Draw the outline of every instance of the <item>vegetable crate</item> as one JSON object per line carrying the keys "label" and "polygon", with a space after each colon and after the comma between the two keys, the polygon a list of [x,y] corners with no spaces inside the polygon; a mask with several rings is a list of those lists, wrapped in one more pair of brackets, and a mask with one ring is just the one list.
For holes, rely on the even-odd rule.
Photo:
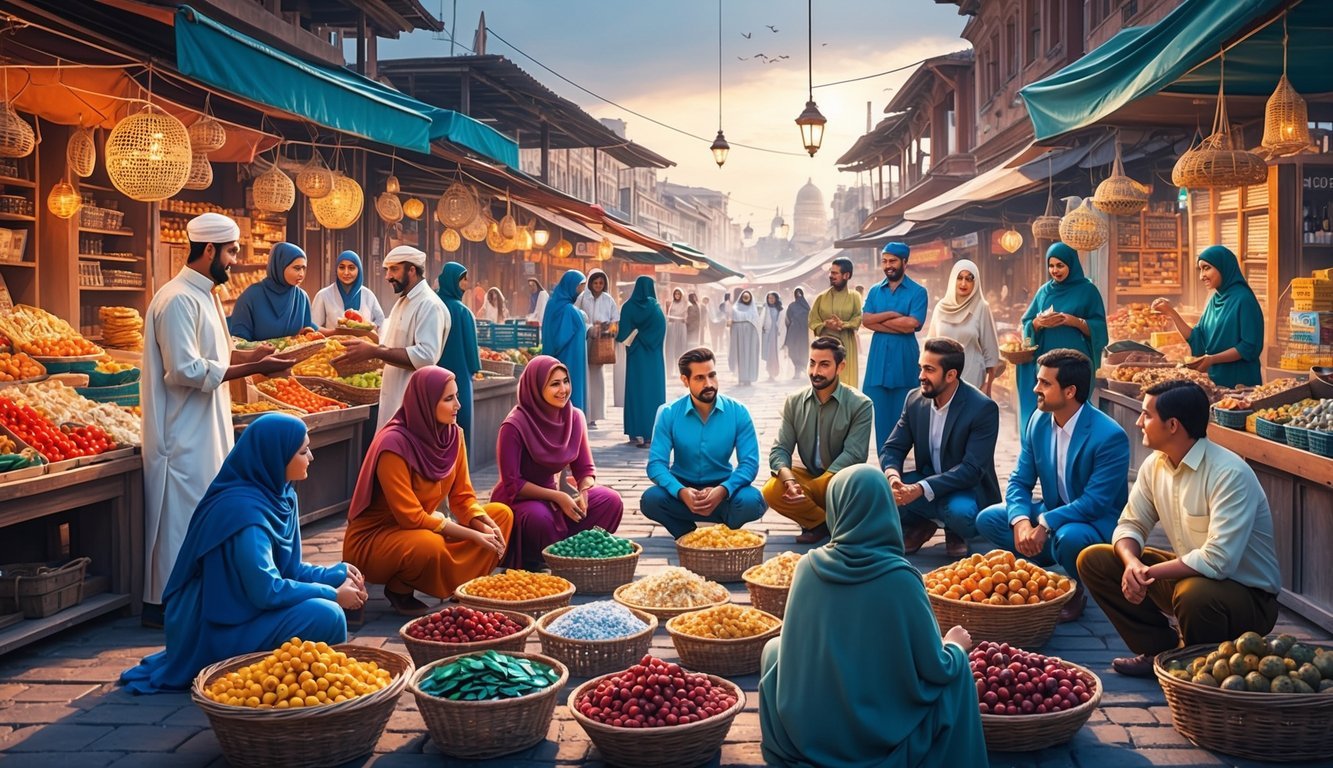
{"label": "vegetable crate", "polygon": [[523,324],[514,324],[513,327],[515,335],[515,347],[522,348],[537,346],[541,343],[539,327]]}
{"label": "vegetable crate", "polygon": [[479,346],[489,347],[493,347],[493,331],[495,324],[489,321],[483,320],[475,320],[476,340]]}
{"label": "vegetable crate", "polygon": [[79,604],[83,598],[84,577],[91,559],[83,556],[55,569],[40,563],[23,563],[0,566],[0,614],[21,611],[26,619],[41,619]]}

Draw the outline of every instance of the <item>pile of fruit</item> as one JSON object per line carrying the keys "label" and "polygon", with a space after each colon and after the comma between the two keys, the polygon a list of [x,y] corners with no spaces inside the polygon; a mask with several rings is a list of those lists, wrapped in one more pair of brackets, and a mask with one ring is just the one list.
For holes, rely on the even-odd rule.
{"label": "pile of fruit", "polygon": [[539,599],[561,594],[573,586],[570,582],[560,577],[547,574],[511,569],[503,573],[480,577],[472,580],[465,585],[465,595],[485,599],[512,602],[518,602]]}
{"label": "pile of fruit", "polygon": [[435,697],[452,700],[475,701],[497,700],[521,697],[544,690],[559,682],[562,674],[545,664],[490,650],[477,655],[469,656],[435,668],[429,676],[425,676],[418,684],[422,692]]}
{"label": "pile of fruit", "polygon": [[45,375],[45,368],[39,363],[26,354],[21,352],[14,353],[0,352],[0,382],[9,382],[30,379]]}
{"label": "pile of fruit", "polygon": [[102,354],[102,350],[82,336],[65,321],[39,308],[25,305],[16,305],[10,310],[0,315],[0,330],[17,344],[17,349],[30,355],[44,357],[69,357]]}
{"label": "pile of fruit", "polygon": [[1030,339],[1023,340],[1009,339],[1002,342],[999,346],[999,351],[1007,353],[1016,353],[1033,350],[1037,347]]}
{"label": "pile of fruit", "polygon": [[96,362],[95,370],[100,373],[109,374],[114,374],[134,370],[135,366],[128,363],[117,361],[109,357],[105,357]]}
{"label": "pile of fruit", "polygon": [[1333,651],[1300,643],[1291,635],[1285,633],[1267,639],[1255,632],[1246,632],[1234,641],[1224,641],[1210,654],[1197,657],[1187,665],[1180,660],[1169,661],[1165,671],[1172,677],[1223,690],[1290,694],[1333,693]]}
{"label": "pile of fruit", "polygon": [[1327,399],[1320,399],[1314,404],[1303,407],[1293,415],[1288,423],[1289,426],[1326,432],[1333,431],[1333,400]]}
{"label": "pile of fruit", "polygon": [[1252,414],[1252,418],[1265,420],[1284,425],[1290,422],[1305,409],[1317,406],[1320,401],[1312,398],[1306,398],[1294,403],[1257,410]]}
{"label": "pile of fruit", "polygon": [[374,662],[364,663],[321,642],[303,641],[294,637],[264,659],[217,678],[203,693],[210,699],[220,704],[263,709],[281,709],[319,706],[343,702],[378,691],[392,683],[392,674]]}
{"label": "pile of fruit", "polygon": [[1211,403],[1221,398],[1221,391],[1213,382],[1207,374],[1193,369],[1181,367],[1172,367],[1168,368],[1150,368],[1137,373],[1131,381],[1139,385],[1141,389],[1146,390],[1155,385],[1166,381],[1183,380],[1190,381],[1200,386],[1206,393]]}
{"label": "pile of fruit", "polygon": [[1239,411],[1248,410],[1252,407],[1250,403],[1246,398],[1229,395],[1223,398],[1213,405],[1214,407],[1221,410],[1230,410]]}
{"label": "pile of fruit", "polygon": [[779,626],[780,622],[770,615],[753,608],[727,604],[681,615],[671,620],[670,626],[678,632],[695,637],[710,639],[743,639],[763,634]]}
{"label": "pile of fruit", "polygon": [[365,331],[373,331],[376,329],[374,324],[366,321],[356,310],[346,310],[343,316],[337,320],[337,327]]}
{"label": "pile of fruit", "polygon": [[372,371],[368,372],[354,374],[350,376],[338,377],[338,381],[353,387],[369,389],[378,389],[382,388],[382,371]]}
{"label": "pile of fruit", "polygon": [[980,642],[970,653],[969,659],[978,695],[980,712],[984,714],[1013,716],[1051,713],[1072,709],[1090,700],[1094,691],[1094,683],[1075,670],[1064,667],[1058,659],[1010,647],[1008,643]]}
{"label": "pile of fruit", "polygon": [[1244,392],[1244,396],[1251,401],[1257,401],[1289,390],[1307,383],[1303,380],[1289,377],[1270,380]]}
{"label": "pile of fruit", "polygon": [[272,346],[276,351],[280,352],[292,347],[316,341],[324,341],[325,337],[317,331],[307,329],[294,336],[287,336],[264,340],[248,340],[233,338],[234,348],[242,350],[250,350],[266,344]]}
{"label": "pile of fruit", "polygon": [[509,349],[501,351],[497,351],[483,347],[479,349],[479,358],[486,360],[513,362],[517,365],[526,365],[532,358],[541,354],[541,347],[535,347],[520,349]]}
{"label": "pile of fruit", "polygon": [[604,559],[629,555],[633,553],[632,543],[627,539],[614,536],[599,527],[582,531],[549,546],[549,553],[558,557],[596,559]]}
{"label": "pile of fruit", "polygon": [[110,437],[113,444],[123,446],[137,446],[141,444],[142,434],[140,418],[113,404],[96,402],[79,395],[74,389],[56,381],[44,381],[11,387],[4,391],[5,396],[16,404],[25,405],[42,415],[53,425],[71,423],[95,426]]}
{"label": "pile of fruit", "polygon": [[802,555],[794,552],[783,552],[747,572],[746,576],[748,580],[762,585],[774,587],[790,587],[792,583],[796,566]]}
{"label": "pile of fruit", "polygon": [[102,339],[108,346],[131,350],[142,350],[144,341],[143,333],[144,321],[136,307],[106,306],[99,308],[99,316],[102,322]]}
{"label": "pile of fruit", "polygon": [[520,631],[523,627],[503,613],[480,611],[464,606],[455,605],[449,608],[423,617],[409,626],[406,631],[408,635],[421,640],[445,643],[468,643],[498,639],[512,635]]}
{"label": "pile of fruit", "polygon": [[17,443],[7,435],[0,433],[0,472],[7,472],[41,463],[41,456],[32,448],[25,447],[20,449]]}
{"label": "pile of fruit", "polygon": [[45,417],[26,404],[20,404],[6,396],[0,398],[0,423],[51,462],[55,462],[103,453],[115,447],[114,441],[100,428],[86,425],[57,427]]}
{"label": "pile of fruit", "polygon": [[294,377],[264,379],[254,384],[259,391],[275,399],[309,413],[316,413],[346,409],[347,405],[338,401],[318,395],[300,384]]}
{"label": "pile of fruit", "polygon": [[262,400],[257,402],[244,404],[232,402],[231,407],[231,414],[235,416],[257,414],[272,412],[283,413],[294,415],[300,415],[297,411],[286,409],[269,401]]}
{"label": "pile of fruit", "polygon": [[681,537],[676,543],[687,547],[705,549],[740,549],[756,547],[765,544],[765,538],[749,530],[733,529],[723,524],[718,524],[697,529]]}
{"label": "pile of fruit", "polygon": [[1115,381],[1130,382],[1134,382],[1134,377],[1150,368],[1126,364],[1122,364],[1105,370],[1109,379]]}
{"label": "pile of fruit", "polygon": [[1169,321],[1166,315],[1152,311],[1148,303],[1134,302],[1120,307],[1107,318],[1108,332],[1110,338],[1114,340],[1124,339],[1143,340],[1150,338],[1153,332],[1167,331],[1169,327]]}
{"label": "pile of fruit", "polygon": [[706,580],[686,569],[674,566],[669,566],[654,574],[623,587],[619,597],[633,605],[657,608],[687,608],[707,606],[728,599],[730,593],[722,585]]}
{"label": "pile of fruit", "polygon": [[678,665],[647,655],[637,664],[622,672],[603,678],[574,703],[580,714],[593,720],[616,727],[647,728],[688,724],[724,713],[737,704],[737,698],[732,690],[713,683],[707,675],[686,672]]}
{"label": "pile of fruit", "polygon": [[294,366],[293,372],[297,375],[325,378],[338,378],[338,374],[331,364],[332,359],[342,354],[346,349],[337,340],[331,339],[326,342],[325,347],[312,356]]}
{"label": "pile of fruit", "polygon": [[1023,559],[1016,559],[1012,552],[996,549],[984,555],[974,554],[953,564],[940,567],[926,574],[924,580],[928,593],[948,599],[996,605],[1024,605],[1053,601],[1073,589],[1073,584],[1068,578],[1051,573]]}

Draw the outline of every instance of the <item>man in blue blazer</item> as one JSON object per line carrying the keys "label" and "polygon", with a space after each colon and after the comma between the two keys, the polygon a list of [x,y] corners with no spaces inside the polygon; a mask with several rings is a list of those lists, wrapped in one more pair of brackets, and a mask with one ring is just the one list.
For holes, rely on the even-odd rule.
{"label": "man in blue blazer", "polygon": [[[1086,402],[1092,381],[1091,363],[1083,353],[1069,349],[1055,349],[1038,358],[1036,392],[1038,409],[1023,431],[1018,464],[1009,479],[1004,501],[982,511],[977,519],[978,531],[996,545],[1026,557],[1041,566],[1060,565],[1071,578],[1077,577],[1076,561],[1081,551],[1089,545],[1108,542],[1127,501],[1130,448],[1127,434],[1114,420]],[[1061,611],[1060,621],[1071,621],[1081,616],[1088,594],[1080,583],[1074,596]],[[1040,480],[1042,499],[1034,500],[1033,489]]]}
{"label": "man in blue blazer", "polygon": [[[903,522],[905,553],[914,554],[935,532],[940,522],[946,528],[946,553],[951,557],[962,557],[968,553],[967,539],[977,536],[975,521],[979,509],[1002,499],[994,465],[999,419],[997,404],[961,378],[965,357],[963,346],[951,338],[933,338],[926,341],[919,359],[919,388],[912,391],[892,432],[880,450],[881,464],[890,485]],[[908,452],[913,451],[916,470],[903,475],[903,465]]]}

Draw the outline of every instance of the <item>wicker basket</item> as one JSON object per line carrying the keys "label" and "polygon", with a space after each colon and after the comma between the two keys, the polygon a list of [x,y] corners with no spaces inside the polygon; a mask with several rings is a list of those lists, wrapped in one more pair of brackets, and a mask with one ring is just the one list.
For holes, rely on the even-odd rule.
{"label": "wicker basket", "polygon": [[1333,458],[1333,432],[1317,430],[1311,430],[1308,436],[1310,445],[1310,450],[1317,455],[1327,458]]}
{"label": "wicker basket", "polygon": [[[255,390],[260,400],[267,401],[280,407],[305,413],[310,413],[310,411],[282,400],[258,386],[260,380],[255,380]],[[340,401],[311,392],[312,396],[320,398],[324,405],[335,406],[339,409],[343,409],[348,406]]]}
{"label": "wicker basket", "polygon": [[1244,430],[1246,418],[1254,411],[1250,410],[1238,410],[1224,409],[1213,407],[1211,411],[1213,421],[1218,424],[1229,429]]}
{"label": "wicker basket", "polygon": [[393,683],[378,691],[340,703],[307,708],[263,710],[219,704],[206,697],[204,692],[212,681],[222,675],[266,658],[270,654],[263,652],[234,657],[206,667],[194,678],[192,700],[208,717],[224,756],[232,766],[268,766],[281,765],[285,768],[320,768],[339,765],[372,752],[414,668],[409,659],[401,654],[366,646],[343,644],[334,647],[362,662],[373,661],[394,675]]}
{"label": "wicker basket", "polygon": [[756,533],[762,540],[760,544],[749,547],[721,549],[717,548],[700,548],[683,545],[677,539],[676,546],[678,558],[681,566],[707,579],[720,582],[732,582],[741,581],[743,573],[750,568],[763,562],[767,536],[761,533]]}
{"label": "wicker basket", "polygon": [[546,665],[559,672],[561,678],[556,683],[540,691],[517,698],[480,701],[457,701],[436,697],[421,691],[418,684],[436,668],[471,654],[458,654],[433,662],[417,671],[409,684],[432,740],[443,753],[452,757],[475,759],[491,758],[523,750],[544,740],[549,729],[558,700],[558,693],[569,679],[569,670],[560,661],[543,655],[523,653],[507,654]]}
{"label": "wicker basket", "polygon": [[1111,175],[1099,184],[1092,199],[1093,206],[1106,215],[1136,215],[1147,206],[1149,199],[1149,189],[1125,174],[1121,156],[1121,146],[1117,140],[1115,151],[1115,156]]}
{"label": "wicker basket", "polygon": [[785,618],[785,611],[791,586],[779,587],[759,583],[751,579],[750,573],[754,570],[753,566],[741,575],[748,589],[753,607],[771,614],[780,619]]}
{"label": "wicker basket", "polygon": [[578,558],[564,557],[551,554],[549,545],[541,554],[553,574],[566,579],[574,585],[578,594],[609,594],[619,587],[632,581],[643,549],[637,542],[631,542],[633,550],[632,554],[610,558]]}
{"label": "wicker basket", "polygon": [[384,362],[376,357],[360,362],[353,362],[340,359],[336,357],[329,362],[340,377],[348,377],[356,374],[373,372],[383,368]]}
{"label": "wicker basket", "polygon": [[481,364],[482,370],[489,371],[500,374],[504,376],[514,376],[515,361],[503,360],[481,359]]}
{"label": "wicker basket", "polygon": [[1185,660],[1217,649],[1212,645],[1197,645],[1161,653],[1155,658],[1154,669],[1170,709],[1174,726],[1189,741],[1204,749],[1256,760],[1277,762],[1326,761],[1333,752],[1333,730],[1328,726],[1333,719],[1333,694],[1283,694],[1228,691],[1175,678],[1166,672],[1166,665],[1173,660]]}
{"label": "wicker basket", "polygon": [[613,594],[614,600],[630,609],[654,615],[660,620],[666,621],[685,613],[722,605],[730,602],[730,594],[716,602],[706,605],[683,607],[670,607],[648,606],[633,603],[622,597],[623,591],[631,585],[627,584],[616,589]]}
{"label": "wicker basket", "polygon": [[977,643],[987,640],[998,643],[1005,643],[1030,650],[1038,649],[1049,640],[1056,626],[1061,609],[1074,595],[1076,586],[1071,583],[1071,589],[1055,599],[1035,604],[1015,605],[995,605],[959,601],[931,594],[927,595],[942,632],[959,624],[969,631]]}
{"label": "wicker basket", "polygon": [[1261,418],[1256,419],[1256,433],[1262,438],[1283,444],[1287,444],[1287,437],[1285,425],[1281,424]]}
{"label": "wicker basket", "polygon": [[536,622],[537,635],[540,639],[543,653],[559,660],[567,665],[572,675],[582,677],[602,675],[624,669],[636,663],[649,652],[652,636],[658,625],[658,619],[650,613],[638,610],[630,609],[633,614],[647,625],[646,629],[625,637],[606,640],[580,640],[562,637],[548,632],[547,627],[557,618],[573,608],[565,607],[546,614]]}
{"label": "wicker basket", "polygon": [[1021,365],[1031,363],[1035,357],[1037,347],[1029,347],[1013,351],[1009,351],[1002,348],[999,352],[1002,358],[1011,364],[1016,365]]}
{"label": "wicker basket", "polygon": [[668,621],[665,625],[679,656],[681,665],[692,670],[726,676],[741,676],[759,672],[763,649],[768,640],[779,635],[782,627],[782,621],[771,614],[766,614],[778,622],[772,629],[752,637],[733,639],[715,639],[693,636],[676,630],[681,616]]}
{"label": "wicker basket", "polygon": [[450,643],[419,639],[410,635],[407,630],[413,625],[430,618],[426,616],[411,619],[401,626],[398,633],[401,640],[406,647],[415,665],[421,667],[444,658],[489,650],[508,652],[520,652],[524,650],[528,638],[534,630],[536,625],[535,620],[529,615],[514,611],[499,611],[520,625],[521,629],[512,635],[496,639],[465,643]]}
{"label": "wicker basket", "polygon": [[292,345],[280,351],[275,352],[274,355],[286,359],[290,359],[297,363],[303,362],[324,350],[328,340],[320,339]]}
{"label": "wicker basket", "polygon": [[1082,202],[1075,210],[1066,214],[1061,220],[1059,229],[1061,241],[1079,251],[1092,251],[1104,245],[1109,237],[1109,224],[1105,215],[1092,208],[1090,198]]}
{"label": "wicker basket", "polygon": [[25,619],[38,619],[47,617],[78,604],[82,601],[84,581],[87,567],[91,562],[91,558],[81,557],[56,568],[49,568],[43,563],[23,563],[0,566],[0,614],[22,612]]}
{"label": "wicker basket", "polygon": [[1002,715],[982,714],[981,718],[987,747],[991,751],[1018,752],[1033,751],[1069,742],[1087,721],[1102,699],[1103,686],[1099,677],[1089,669],[1068,662],[1060,661],[1062,666],[1079,674],[1091,688],[1089,701],[1071,709],[1053,713],[1026,715]]}
{"label": "wicker basket", "polygon": [[495,610],[520,612],[538,618],[546,613],[562,607],[568,606],[575,591],[574,585],[570,584],[564,591],[552,596],[524,601],[506,601],[483,598],[469,595],[466,590],[471,581],[459,586],[454,593],[454,598],[460,603],[469,607],[484,610]]}
{"label": "wicker basket", "polygon": [[1284,432],[1287,444],[1300,450],[1309,451],[1310,447],[1309,436],[1310,430],[1304,428],[1288,425],[1284,425]]}
{"label": "wicker basket", "polygon": [[605,762],[611,765],[639,768],[689,768],[706,763],[718,753],[736,717],[744,708],[746,701],[745,693],[740,687],[720,677],[709,675],[711,683],[729,688],[736,695],[736,703],[723,713],[690,724],[652,728],[618,728],[595,721],[582,714],[577,707],[578,700],[604,680],[605,676],[592,679],[575,689],[567,700],[569,711],[575,720],[585,731]]}
{"label": "wicker basket", "polygon": [[366,388],[353,386],[337,380],[307,376],[295,376],[298,382],[317,394],[354,405],[378,404],[381,390],[377,388]]}

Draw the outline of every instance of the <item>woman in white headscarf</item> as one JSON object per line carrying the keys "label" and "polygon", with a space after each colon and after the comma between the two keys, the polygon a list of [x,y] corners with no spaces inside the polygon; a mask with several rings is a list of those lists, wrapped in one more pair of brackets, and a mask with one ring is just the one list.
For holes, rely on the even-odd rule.
{"label": "woman in white headscarf", "polygon": [[665,304],[665,312],[667,320],[667,329],[664,347],[667,370],[675,370],[679,357],[688,349],[687,320],[687,304],[684,293],[680,288],[673,288],[670,302]]}
{"label": "woman in white headscarf", "polygon": [[737,373],[740,385],[744,386],[756,382],[759,376],[760,348],[762,329],[762,321],[757,308],[754,304],[751,292],[747,290],[742,292],[732,311],[728,323],[730,330],[729,362],[731,370]]}
{"label": "woman in white headscarf", "polygon": [[1002,369],[997,335],[990,308],[983,295],[978,267],[973,261],[964,259],[953,264],[944,297],[936,304],[930,323],[928,337],[948,337],[962,344],[966,356],[962,379],[990,396],[993,381]]}

